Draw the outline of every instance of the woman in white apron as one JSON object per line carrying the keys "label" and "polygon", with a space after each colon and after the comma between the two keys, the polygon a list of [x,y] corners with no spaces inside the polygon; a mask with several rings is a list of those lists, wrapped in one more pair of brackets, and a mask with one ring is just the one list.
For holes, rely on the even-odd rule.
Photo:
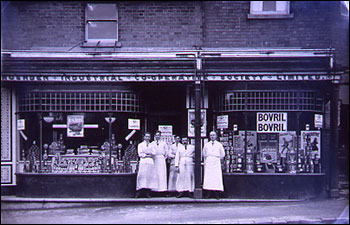
{"label": "woman in white apron", "polygon": [[224,149],[222,144],[216,140],[217,136],[215,131],[210,131],[210,141],[204,145],[203,151],[204,163],[204,174],[203,189],[214,194],[214,197],[218,199],[219,197],[219,193],[224,191],[223,182],[221,163],[221,159],[223,159],[225,155]]}

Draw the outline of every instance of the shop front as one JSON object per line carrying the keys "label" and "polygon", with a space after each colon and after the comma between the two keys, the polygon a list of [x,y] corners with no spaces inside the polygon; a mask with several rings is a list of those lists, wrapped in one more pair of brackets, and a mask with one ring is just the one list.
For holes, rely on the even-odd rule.
{"label": "shop front", "polygon": [[[201,190],[202,172],[201,155],[197,153],[208,140],[209,131],[216,130],[227,154],[222,162],[226,198],[306,198],[327,195],[334,187],[333,143],[337,143],[334,134],[335,112],[333,108],[337,99],[336,85],[341,75],[330,69],[330,50],[310,51],[293,50],[287,51],[281,50],[267,55],[258,51],[214,52],[177,52],[124,54],[94,56],[67,54],[66,59],[59,59],[54,55],[22,55],[10,54],[4,58],[6,62],[2,76],[4,87],[14,96],[12,132],[15,160],[13,179],[16,184],[16,196],[37,197],[134,197],[138,164],[137,145],[142,139],[143,132],[161,130],[163,139],[170,145],[174,139],[174,135],[188,136],[192,144],[196,145],[196,174],[196,188]],[[199,120],[200,131],[195,132]]]}

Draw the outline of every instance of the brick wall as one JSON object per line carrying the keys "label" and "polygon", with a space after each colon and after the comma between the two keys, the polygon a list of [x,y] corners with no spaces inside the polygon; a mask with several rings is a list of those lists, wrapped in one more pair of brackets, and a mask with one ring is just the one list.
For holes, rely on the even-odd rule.
{"label": "brick wall", "polygon": [[[249,12],[249,1],[117,1],[119,16],[119,39],[122,45],[121,50],[136,47],[156,48],[163,47],[176,49],[180,48],[193,49],[193,44],[211,48],[293,47],[312,48],[327,48],[331,46],[337,48],[338,63],[348,65],[348,35],[348,20],[341,20],[339,12],[339,2],[329,1],[291,1],[291,13],[294,13],[294,18],[288,19],[246,19]],[[80,42],[84,41],[84,30],[85,6],[86,2],[81,1],[18,2],[14,1],[7,6],[2,15],[3,49],[34,49],[57,48],[69,49]],[[74,50],[94,51],[94,48],[82,49],[78,47]]]}
{"label": "brick wall", "polygon": [[326,48],[330,46],[330,36],[323,31],[330,29],[330,22],[327,18],[331,12],[329,9],[332,3],[326,2],[310,2],[292,1],[290,11],[294,14],[294,18],[288,19],[247,19],[247,14],[249,14],[249,1],[222,1],[218,2],[205,2],[203,8],[205,17],[204,24],[204,45],[210,47],[294,47],[317,48]]}
{"label": "brick wall", "polygon": [[30,1],[21,2],[13,1],[6,7],[2,16],[2,24],[3,48],[10,49],[23,49],[27,50],[32,48],[41,47],[70,47],[84,40],[84,15],[85,11],[82,2],[60,1],[50,1],[28,2]]}
{"label": "brick wall", "polygon": [[183,2],[179,1],[171,2],[166,1],[154,2],[141,2],[132,1],[128,2],[120,2],[119,7],[119,14],[120,18],[119,29],[119,35],[122,45],[126,47],[187,47],[191,48],[194,45],[201,45],[201,39],[202,27],[201,29],[202,17],[200,7],[200,2],[185,1]]}

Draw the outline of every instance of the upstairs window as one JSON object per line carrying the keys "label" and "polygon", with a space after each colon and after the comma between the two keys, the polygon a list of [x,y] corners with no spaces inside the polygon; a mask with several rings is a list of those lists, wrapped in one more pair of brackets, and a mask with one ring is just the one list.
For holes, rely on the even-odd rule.
{"label": "upstairs window", "polygon": [[250,1],[250,14],[248,14],[248,18],[262,18],[260,19],[267,18],[293,18],[293,14],[290,14],[290,2],[288,1]]}
{"label": "upstairs window", "polygon": [[118,15],[117,8],[116,4],[106,3],[88,3],[86,7],[86,12],[85,39],[88,43],[95,44],[95,45],[109,43],[113,43],[118,41]]}

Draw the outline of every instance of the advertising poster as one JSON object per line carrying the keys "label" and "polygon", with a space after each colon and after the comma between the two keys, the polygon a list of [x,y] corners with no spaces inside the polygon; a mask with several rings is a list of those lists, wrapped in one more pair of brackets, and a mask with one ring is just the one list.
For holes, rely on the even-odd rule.
{"label": "advertising poster", "polygon": [[233,135],[233,148],[236,153],[243,153],[244,149],[244,146],[241,144],[243,143],[242,138],[240,135]]}
{"label": "advertising poster", "polygon": [[[195,123],[195,110],[193,109],[189,109],[188,112],[188,137],[194,137],[195,135],[194,127]],[[207,110],[203,109],[201,111],[201,137],[206,137],[207,127],[206,115],[206,111]]]}
{"label": "advertising poster", "polygon": [[[239,135],[234,135],[233,138],[233,144],[235,152],[238,152],[242,153],[244,152],[245,140],[245,131],[239,131]],[[255,131],[247,131],[247,150],[249,150],[252,152],[256,152],[257,150],[257,132]]]}
{"label": "advertising poster", "polygon": [[259,135],[259,146],[261,161],[263,163],[277,163],[277,155],[279,146],[278,145],[278,133],[264,133]]}
{"label": "advertising poster", "polygon": [[140,130],[140,119],[133,119],[129,118],[128,121],[128,129],[135,130]]}
{"label": "advertising poster", "polygon": [[228,127],[228,115],[224,115],[220,116],[217,116],[217,129],[227,129]]}
{"label": "advertising poster", "polygon": [[161,131],[161,135],[164,136],[172,136],[173,134],[173,126],[171,125],[158,125],[158,130]]}
{"label": "advertising poster", "polygon": [[281,132],[286,132],[287,130],[287,113],[281,112],[258,112],[257,115],[257,132],[262,133]]}
{"label": "advertising poster", "polygon": [[295,148],[294,141],[295,141],[296,133],[295,131],[287,131],[289,132],[285,132],[279,133],[279,153],[281,157],[286,158],[287,156],[287,154],[290,150]]}
{"label": "advertising poster", "polygon": [[304,150],[305,154],[309,155],[313,157],[316,156],[316,158],[320,158],[321,156],[321,132],[319,131],[301,131],[301,148]]}
{"label": "advertising poster", "polygon": [[67,137],[84,137],[84,116],[82,115],[68,115],[67,118]]}

